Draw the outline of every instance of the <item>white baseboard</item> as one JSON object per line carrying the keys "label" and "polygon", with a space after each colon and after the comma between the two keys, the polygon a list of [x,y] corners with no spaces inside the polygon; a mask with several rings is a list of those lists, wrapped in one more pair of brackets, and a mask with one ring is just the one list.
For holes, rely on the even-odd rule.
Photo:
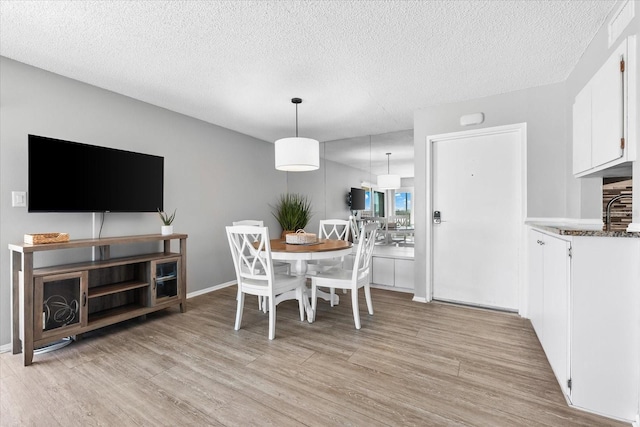
{"label": "white baseboard", "polygon": [[12,351],[12,345],[13,344],[10,343],[0,346],[0,353],[4,353],[7,352]]}
{"label": "white baseboard", "polygon": [[236,284],[236,280],[232,281],[213,286],[203,289],[187,293],[187,299],[191,298],[211,292],[219,290]]}
{"label": "white baseboard", "polygon": [[426,303],[428,302],[426,298],[424,297],[418,297],[414,296],[412,300],[413,301],[415,302]]}
{"label": "white baseboard", "polygon": [[413,293],[414,291],[413,289],[405,288],[401,288],[390,286],[375,284],[371,283],[370,286],[372,288],[394,291],[394,292]]}

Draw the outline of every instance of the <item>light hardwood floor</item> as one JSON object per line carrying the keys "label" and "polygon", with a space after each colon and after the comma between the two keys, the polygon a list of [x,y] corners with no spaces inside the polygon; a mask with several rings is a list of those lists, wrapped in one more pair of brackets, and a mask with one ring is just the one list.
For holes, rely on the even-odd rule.
{"label": "light hardwood floor", "polygon": [[349,296],[341,294],[341,304],[333,308],[321,301],[314,325],[299,321],[297,302],[288,301],[278,306],[275,341],[267,340],[268,316],[258,311],[256,298],[247,298],[241,331],[233,331],[236,286],[189,299],[187,313],[181,314],[174,308],[88,334],[81,340],[61,350],[35,356],[33,366],[22,367],[20,355],[0,354],[0,425],[71,426],[101,425],[236,426],[263,425],[292,426],[354,425],[359,426],[440,425],[503,426],[622,426],[626,424],[568,408],[529,322],[515,315],[436,303],[412,303],[410,294],[373,289],[374,316],[368,316],[361,294],[362,330],[354,330]]}

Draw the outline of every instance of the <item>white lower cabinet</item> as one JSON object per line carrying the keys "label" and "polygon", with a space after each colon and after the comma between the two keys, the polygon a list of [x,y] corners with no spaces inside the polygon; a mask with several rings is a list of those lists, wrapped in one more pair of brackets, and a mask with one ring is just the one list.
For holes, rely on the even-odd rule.
{"label": "white lower cabinet", "polygon": [[530,309],[532,317],[532,323],[555,375],[563,392],[568,396],[570,395],[569,382],[569,324],[570,318],[569,293],[571,277],[570,258],[571,242],[542,233],[531,229],[529,242],[530,252]]}
{"label": "white lower cabinet", "polygon": [[395,281],[394,276],[394,258],[374,257],[372,259],[372,268],[373,272],[372,283],[381,285],[390,286],[394,286]]}
{"label": "white lower cabinet", "polygon": [[529,317],[561,388],[573,406],[609,417],[631,421],[637,417],[640,392],[640,239],[607,237],[555,236],[532,229],[529,233]]}
{"label": "white lower cabinet", "polygon": [[410,290],[414,290],[414,262],[412,259],[394,258],[373,256],[372,261],[372,272],[371,283],[374,284]]}
{"label": "white lower cabinet", "polygon": [[633,421],[637,417],[640,380],[640,314],[640,243],[638,238],[574,237],[572,296],[571,351],[572,402],[574,406],[612,417]]}
{"label": "white lower cabinet", "polygon": [[395,259],[395,275],[395,280],[394,286],[400,288],[413,289],[415,288],[414,281],[414,260],[406,259]]}

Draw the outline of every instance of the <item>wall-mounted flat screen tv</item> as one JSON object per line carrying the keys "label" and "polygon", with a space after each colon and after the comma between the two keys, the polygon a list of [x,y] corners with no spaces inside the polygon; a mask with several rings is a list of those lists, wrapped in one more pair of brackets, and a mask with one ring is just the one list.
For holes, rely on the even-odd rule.
{"label": "wall-mounted flat screen tv", "polygon": [[365,190],[359,188],[355,188],[351,187],[351,203],[350,210],[365,210]]}
{"label": "wall-mounted flat screen tv", "polygon": [[91,145],[34,135],[28,135],[28,212],[155,212],[163,206],[164,157]]}

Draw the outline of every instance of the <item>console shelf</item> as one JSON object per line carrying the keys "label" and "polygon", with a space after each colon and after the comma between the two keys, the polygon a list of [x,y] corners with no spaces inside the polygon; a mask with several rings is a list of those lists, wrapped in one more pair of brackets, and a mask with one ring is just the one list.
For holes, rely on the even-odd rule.
{"label": "console shelf", "polygon": [[149,282],[133,281],[126,281],[128,282],[117,283],[110,285],[105,285],[88,289],[88,298],[90,299],[104,296],[112,294],[126,291],[140,288],[149,286]]}
{"label": "console shelf", "polygon": [[[40,244],[10,244],[12,296],[12,342],[14,354],[22,352],[25,366],[32,363],[34,349],[68,336],[74,336],[179,304],[181,312],[186,312],[186,234],[158,235],[130,236],[75,240],[62,243]],[[99,260],[43,267],[34,269],[34,253],[78,248],[82,247],[99,247],[103,258]],[[111,245],[137,244],[147,242],[163,242],[163,251],[116,258],[109,257]],[[179,240],[179,252],[171,252],[171,240]]]}

